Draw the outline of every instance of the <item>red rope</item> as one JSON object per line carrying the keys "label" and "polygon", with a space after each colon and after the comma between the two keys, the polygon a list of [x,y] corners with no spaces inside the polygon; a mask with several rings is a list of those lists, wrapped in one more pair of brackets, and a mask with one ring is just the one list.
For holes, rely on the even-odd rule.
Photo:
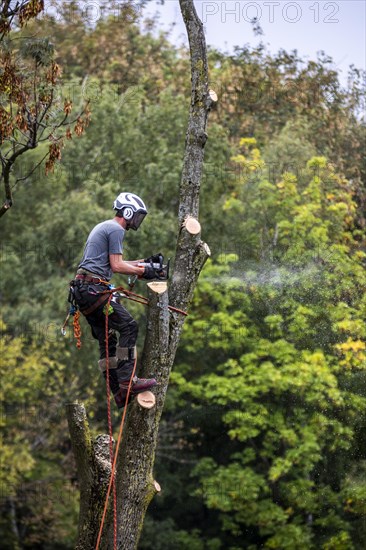
{"label": "red rope", "polygon": [[[113,463],[113,435],[111,415],[110,394],[110,384],[109,361],[109,326],[108,320],[110,303],[112,298],[112,293],[109,297],[105,307],[105,333],[106,355],[106,381],[107,403],[108,430],[109,432],[109,447],[110,459],[112,465]],[[114,544],[114,550],[118,549],[117,548],[117,507],[116,488],[115,481],[112,477],[113,495],[113,522]]]}
{"label": "red rope", "polygon": [[108,321],[109,307],[112,296],[111,294],[106,305],[105,339],[106,345],[106,372],[107,396],[108,418],[108,423],[110,442],[110,453],[112,468],[104,506],[103,513],[98,535],[96,546],[96,550],[99,550],[101,538],[105,521],[111,489],[113,486],[113,522],[114,528],[113,532],[114,536],[114,550],[117,550],[117,509],[116,486],[114,477],[117,459],[121,440],[122,440],[123,431],[127,409],[133,378],[135,374],[137,362],[137,353],[135,358],[133,370],[129,382],[124,409],[121,422],[117,441],[116,450],[113,457],[112,429],[110,405],[109,371],[109,342]]}

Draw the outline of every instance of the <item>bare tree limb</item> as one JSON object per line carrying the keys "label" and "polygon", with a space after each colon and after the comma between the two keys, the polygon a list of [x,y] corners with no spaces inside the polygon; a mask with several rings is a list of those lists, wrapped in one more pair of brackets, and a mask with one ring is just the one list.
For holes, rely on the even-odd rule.
{"label": "bare tree limb", "polygon": [[37,164],[30,170],[27,175],[20,178],[17,178],[15,182],[12,187],[12,191],[15,188],[18,182],[23,181],[29,178],[35,171],[44,161],[49,155],[49,152],[47,152]]}
{"label": "bare tree limb", "polygon": [[203,25],[198,16],[194,5],[193,0],[179,0],[181,11],[187,31],[190,49],[191,63],[191,95],[190,114],[186,137],[186,143],[180,192],[178,221],[180,226],[188,215],[198,218],[199,210],[199,195],[204,152],[204,148],[207,138],[206,128],[208,112],[213,102],[208,92],[208,80],[207,49],[203,29]]}
{"label": "bare tree limb", "polygon": [[5,167],[4,167],[2,176],[4,181],[4,187],[6,200],[0,209],[0,217],[2,217],[12,205],[13,202],[12,191],[10,183],[10,173],[12,166],[17,158],[30,148],[26,144],[22,148],[17,151],[8,159],[6,161]]}

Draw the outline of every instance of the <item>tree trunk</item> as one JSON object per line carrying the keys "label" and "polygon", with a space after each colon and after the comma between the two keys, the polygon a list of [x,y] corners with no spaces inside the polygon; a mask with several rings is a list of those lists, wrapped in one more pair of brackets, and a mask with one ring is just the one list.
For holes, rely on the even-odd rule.
{"label": "tree trunk", "polygon": [[[190,46],[192,93],[180,189],[177,242],[174,271],[168,290],[166,283],[148,283],[147,330],[139,373],[140,377],[155,377],[159,384],[154,390],[157,404],[151,409],[142,408],[135,399],[129,406],[116,468],[118,528],[118,550],[131,550],[137,548],[146,511],[151,499],[161,488],[154,479],[153,469],[159,424],[164,405],[170,374],[184,321],[184,316],[168,309],[168,305],[187,311],[201,270],[210,254],[209,246],[201,240],[198,218],[200,181],[202,176],[204,149],[207,137],[206,131],[207,115],[213,101],[208,92],[208,73],[205,38],[202,24],[198,17],[192,0],[180,0],[181,11],[187,30]],[[92,456],[95,449],[88,433],[85,416],[79,421],[80,410],[76,409],[69,416],[70,433],[78,468],[81,492],[81,501],[78,550],[95,548],[101,513],[100,504],[105,496],[106,487],[104,480],[110,469],[108,448],[103,472],[96,466],[101,463]],[[109,520],[104,530],[101,549],[113,549],[113,528]]]}
{"label": "tree trunk", "polygon": [[83,550],[95,548],[102,514],[111,472],[111,466],[109,452],[109,435],[101,435],[92,441],[84,405],[79,403],[71,403],[66,405],[66,412],[73,451],[76,462],[80,491],[79,534],[76,550]]}

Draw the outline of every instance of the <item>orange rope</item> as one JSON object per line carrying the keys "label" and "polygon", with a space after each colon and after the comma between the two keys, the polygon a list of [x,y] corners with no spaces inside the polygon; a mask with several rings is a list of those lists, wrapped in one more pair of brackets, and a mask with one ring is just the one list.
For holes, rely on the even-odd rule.
{"label": "orange rope", "polygon": [[74,338],[75,336],[77,342],[76,343],[77,348],[80,349],[81,347],[81,328],[79,319],[80,315],[80,311],[78,310],[74,313],[73,320],[73,324]]}

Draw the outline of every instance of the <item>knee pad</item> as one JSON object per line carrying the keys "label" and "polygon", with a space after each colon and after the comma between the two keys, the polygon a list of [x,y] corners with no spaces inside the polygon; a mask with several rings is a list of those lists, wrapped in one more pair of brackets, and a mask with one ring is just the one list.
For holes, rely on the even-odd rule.
{"label": "knee pad", "polygon": [[130,347],[123,347],[117,346],[116,350],[117,360],[117,364],[118,364],[122,361],[134,361],[136,357],[137,353],[136,350],[136,346]]}
{"label": "knee pad", "polygon": [[[117,359],[117,357],[113,356],[111,357],[109,357],[109,370],[116,369],[118,364]],[[98,362],[98,365],[102,373],[103,373],[106,371],[107,367],[107,361],[105,357],[104,359],[100,359]]]}

